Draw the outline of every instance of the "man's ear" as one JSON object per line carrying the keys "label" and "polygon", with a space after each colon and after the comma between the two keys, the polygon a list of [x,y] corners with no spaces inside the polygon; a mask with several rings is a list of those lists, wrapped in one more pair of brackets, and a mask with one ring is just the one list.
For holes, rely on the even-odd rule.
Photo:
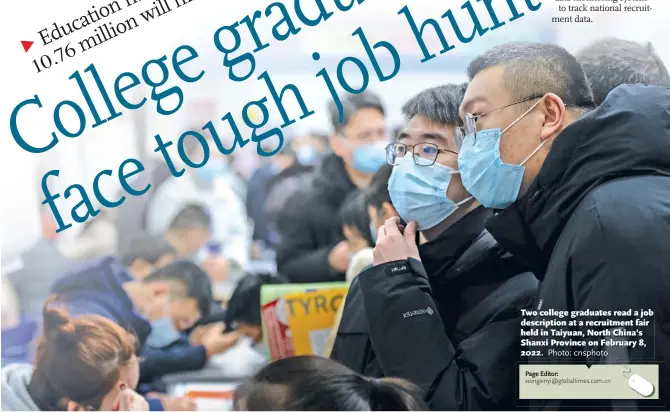
{"label": "man's ear", "polygon": [[330,137],[330,146],[334,154],[335,154],[340,157],[343,157],[345,153],[345,146],[342,140],[343,138],[339,135],[335,134]]}
{"label": "man's ear", "polygon": [[544,120],[540,135],[541,141],[545,141],[558,135],[564,127],[565,118],[567,114],[565,106],[562,100],[557,95],[550,93],[544,97],[544,102],[542,108],[544,115]]}
{"label": "man's ear", "polygon": [[399,217],[399,214],[390,202],[383,202],[381,210],[382,211],[383,221],[385,221],[392,217]]}

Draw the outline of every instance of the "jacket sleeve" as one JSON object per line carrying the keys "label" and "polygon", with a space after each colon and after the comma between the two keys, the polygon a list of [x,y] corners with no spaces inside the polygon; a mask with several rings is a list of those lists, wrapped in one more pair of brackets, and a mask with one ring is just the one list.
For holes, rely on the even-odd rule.
{"label": "jacket sleeve", "polygon": [[318,248],[314,245],[309,216],[305,216],[304,205],[299,205],[296,196],[288,201],[277,220],[277,226],[281,236],[281,240],[277,250],[277,268],[280,273],[285,276],[293,283],[303,283],[333,281],[339,280],[344,277],[329,266],[328,257],[334,245]]}
{"label": "jacket sleeve", "polygon": [[420,386],[426,394],[426,400],[434,410],[489,410],[502,407],[514,409],[514,381],[516,361],[519,357],[519,319],[489,324],[464,340],[456,348],[451,342],[432,296],[428,280],[422,264],[413,259],[376,266],[359,275],[365,310],[372,346],[385,376],[404,378]]}
{"label": "jacket sleeve", "polygon": [[140,381],[144,382],[155,379],[167,374],[201,369],[206,365],[207,357],[204,346],[200,345],[194,346],[190,345],[173,345],[168,348],[143,348],[140,364]]}

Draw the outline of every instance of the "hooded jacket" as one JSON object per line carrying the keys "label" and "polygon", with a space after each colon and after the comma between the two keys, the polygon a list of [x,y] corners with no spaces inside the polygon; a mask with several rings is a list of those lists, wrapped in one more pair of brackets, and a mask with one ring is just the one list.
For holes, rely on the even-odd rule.
{"label": "hooded jacket", "polygon": [[368,269],[356,278],[345,301],[344,315],[332,357],[363,373],[404,378],[420,386],[426,392],[426,400],[434,410],[478,410],[513,409],[516,405],[515,383],[512,379],[520,353],[519,343],[521,310],[530,308],[537,286],[537,279],[498,245],[484,229],[485,222],[494,212],[480,206],[441,234],[438,238],[419,247],[421,262],[412,259],[385,263]]}
{"label": "hooded jacket", "polygon": [[28,391],[28,387],[33,373],[33,366],[29,364],[12,364],[2,368],[1,375],[1,386],[2,390],[1,407],[2,411],[39,411],[38,407],[31,397]]}
{"label": "hooded jacket", "polygon": [[338,212],[345,197],[356,188],[346,172],[343,160],[333,153],[325,157],[309,185],[287,201],[282,211],[279,215],[277,225],[280,236],[280,243],[277,250],[277,259],[278,271],[293,283],[304,283],[338,281],[344,281],[344,273],[338,273],[329,266],[328,257],[333,247],[344,238]]}
{"label": "hooded jacket", "polygon": [[[607,320],[613,317],[606,312],[651,309],[655,313],[648,327],[630,328],[642,332],[647,345],[633,347],[589,346],[595,352],[607,352],[607,356],[586,357],[573,353],[559,358],[549,355],[548,350],[567,348],[539,347],[545,361],[557,360],[578,363],[632,363],[640,360],[668,362],[670,355],[670,244],[667,237],[670,232],[670,88],[641,85],[624,85],[613,90],[601,106],[567,127],[556,139],[537,177],[525,195],[487,223],[488,230],[507,250],[530,265],[542,282],[535,305],[538,310],[574,311],[579,310],[606,311],[600,316],[588,320]],[[566,401],[546,403],[547,408],[571,406],[582,408],[592,406],[589,401],[581,401],[577,404]],[[660,364],[661,399],[666,396],[668,386],[666,365]],[[632,407],[665,405],[665,399],[657,401],[645,400]],[[617,407],[614,402],[593,401],[593,406]],[[572,327],[587,335],[586,327]]]}
{"label": "hooded jacket", "polygon": [[145,342],[151,330],[151,325],[136,309],[122,284],[134,280],[116,258],[109,257],[83,265],[80,270],[58,281],[52,288],[52,293],[57,294],[66,305],[72,315],[96,314],[105,317],[134,332],[137,337],[141,352],[140,369],[140,382],[146,382],[170,373],[201,369],[207,361],[206,351],[202,345],[174,345],[167,348],[157,349],[146,347]]}

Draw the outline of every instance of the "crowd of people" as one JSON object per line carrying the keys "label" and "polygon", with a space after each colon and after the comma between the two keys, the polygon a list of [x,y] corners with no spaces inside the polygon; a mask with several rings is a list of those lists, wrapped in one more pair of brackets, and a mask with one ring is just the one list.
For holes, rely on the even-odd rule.
{"label": "crowd of people", "polygon": [[[663,239],[670,227],[670,75],[650,45],[605,38],[574,55],[554,44],[511,43],[493,47],[469,63],[468,82],[419,90],[401,107],[405,122],[396,132],[388,129],[383,99],[371,92],[341,96],[343,116],[330,106],[332,135],[313,133],[293,138],[245,181],[236,174],[233,161],[222,155],[176,178],[158,164],[152,175],[153,190],[121,208],[116,216],[101,215],[84,230],[78,244],[60,242],[50,219],[43,219],[44,238],[23,256],[23,268],[3,275],[3,329],[2,410],[195,410],[194,400],[165,393],[164,375],[203,369],[210,358],[229,350],[245,338],[263,356],[260,298],[263,284],[349,282],[349,290],[332,329],[328,357],[296,356],[269,363],[235,390],[234,410],[471,410],[550,409],[574,407],[636,408],[635,402],[549,400],[523,404],[518,398],[517,369],[522,357],[520,329],[522,310],[654,310],[653,321],[644,328],[655,344],[609,351],[602,356],[555,358],[539,347],[545,362],[607,363],[624,364],[640,359],[661,363],[659,388],[669,389],[664,362],[670,359],[669,246]],[[90,231],[114,233],[114,240],[94,249],[85,239]],[[274,273],[250,270],[250,260],[277,259]],[[664,398],[643,406],[663,407]],[[7,340],[19,342],[10,351]]]}

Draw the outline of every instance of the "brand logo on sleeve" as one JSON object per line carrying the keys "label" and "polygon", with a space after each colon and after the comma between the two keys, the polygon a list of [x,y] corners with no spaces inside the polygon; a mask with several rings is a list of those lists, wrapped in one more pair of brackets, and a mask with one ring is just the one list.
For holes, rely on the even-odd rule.
{"label": "brand logo on sleeve", "polygon": [[400,272],[407,271],[407,266],[405,265],[398,267],[392,267],[391,269],[391,273],[395,273]]}
{"label": "brand logo on sleeve", "polygon": [[410,311],[403,314],[403,318],[407,318],[419,315],[424,315],[426,314],[431,315],[435,312],[434,311],[431,307],[427,307],[429,308]]}

